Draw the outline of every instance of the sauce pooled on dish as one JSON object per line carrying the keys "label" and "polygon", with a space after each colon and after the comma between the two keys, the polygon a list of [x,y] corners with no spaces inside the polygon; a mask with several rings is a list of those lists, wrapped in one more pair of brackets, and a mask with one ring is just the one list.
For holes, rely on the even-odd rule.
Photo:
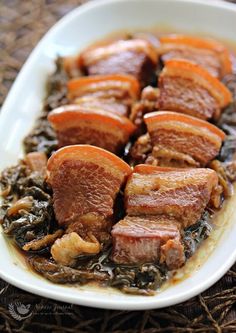
{"label": "sauce pooled on dish", "polygon": [[158,36],[142,33],[132,35],[110,41],[102,41],[83,50],[80,54],[56,60],[56,71],[49,78],[47,95],[42,113],[35,126],[24,141],[26,155],[18,164],[2,171],[0,184],[2,189],[1,222],[4,231],[26,255],[26,259],[32,268],[47,279],[55,283],[76,283],[83,284],[93,281],[133,294],[152,295],[167,279],[171,280],[177,269],[181,269],[212,231],[215,213],[221,211],[222,203],[233,195],[233,184],[236,179],[236,86],[235,57],[225,45],[216,40],[191,36],[171,34]]}

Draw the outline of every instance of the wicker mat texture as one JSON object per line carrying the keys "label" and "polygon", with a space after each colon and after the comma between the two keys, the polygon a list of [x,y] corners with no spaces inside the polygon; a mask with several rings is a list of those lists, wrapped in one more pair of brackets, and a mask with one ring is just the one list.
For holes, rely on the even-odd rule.
{"label": "wicker mat texture", "polygon": [[[89,308],[54,301],[22,291],[0,280],[0,333],[19,332],[23,333],[32,332],[37,333],[41,332],[70,333],[74,332],[89,333],[119,333],[124,332],[128,333],[189,332],[209,333],[216,332],[236,332],[236,311],[235,307],[236,295],[236,265],[216,284],[202,294],[184,303],[171,307],[159,310],[145,311],[112,311]],[[44,33],[62,16],[77,6],[81,5],[84,1],[68,0],[0,0],[0,103],[2,103],[12,83],[28,55]],[[27,318],[23,320],[16,314],[15,307],[20,311],[27,314]]]}

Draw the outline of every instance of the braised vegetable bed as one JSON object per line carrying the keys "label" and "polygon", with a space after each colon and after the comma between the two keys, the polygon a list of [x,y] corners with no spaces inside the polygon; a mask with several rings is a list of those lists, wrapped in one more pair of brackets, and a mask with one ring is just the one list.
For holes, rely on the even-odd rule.
{"label": "braised vegetable bed", "polygon": [[56,62],[56,71],[49,79],[43,112],[35,127],[24,141],[26,156],[17,166],[3,170],[1,178],[3,203],[1,207],[1,220],[4,232],[24,251],[31,266],[46,278],[57,283],[85,283],[93,281],[118,288],[127,293],[150,295],[175,273],[196,250],[203,240],[208,237],[214,225],[214,213],[220,210],[223,202],[233,194],[233,183],[236,178],[236,128],[234,116],[236,105],[236,77],[232,63],[233,55],[219,42],[183,36],[164,36],[154,45],[149,36],[112,41],[106,45],[89,48],[76,57],[58,58]]}

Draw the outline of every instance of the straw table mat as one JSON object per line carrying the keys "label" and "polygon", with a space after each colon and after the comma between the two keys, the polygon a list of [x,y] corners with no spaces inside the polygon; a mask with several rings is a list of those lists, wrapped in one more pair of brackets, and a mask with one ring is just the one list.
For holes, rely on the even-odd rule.
{"label": "straw table mat", "polygon": [[[57,302],[22,291],[0,280],[0,333],[19,332],[23,333],[30,332],[38,333],[42,332],[69,333],[75,332],[88,333],[119,333],[124,332],[128,333],[189,332],[209,333],[216,332],[236,332],[236,311],[235,307],[236,295],[236,265],[216,284],[202,294],[184,303],[164,309],[148,311],[113,311],[90,308]],[[76,0],[0,0],[0,102],[2,102],[21,67],[30,52],[42,36],[58,19],[71,10],[85,2]],[[27,318],[23,320],[16,313],[16,308],[20,311],[27,314]]]}

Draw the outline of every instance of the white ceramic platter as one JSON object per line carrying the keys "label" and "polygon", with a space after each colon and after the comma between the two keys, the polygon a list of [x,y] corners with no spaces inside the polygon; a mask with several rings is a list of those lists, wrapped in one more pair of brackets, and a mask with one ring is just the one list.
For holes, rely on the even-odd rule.
{"label": "white ceramic platter", "polygon": [[[107,1],[99,0],[87,4],[74,10],[57,23],[45,36],[34,50],[22,69],[9,94],[2,109],[0,117],[0,169],[15,163],[23,155],[21,143],[23,138],[30,130],[39,114],[45,92],[45,84],[47,77],[54,69],[54,60],[57,55],[72,54],[110,33],[124,29],[141,31],[160,26],[195,34],[199,33],[228,39],[236,42],[236,6],[219,1],[149,0],[141,0]],[[81,287],[77,286],[70,287],[51,283],[32,272],[24,265],[21,258],[15,254],[2,234],[0,234],[0,277],[18,287],[39,295],[67,302],[89,306],[114,309],[145,309],[165,307],[184,301],[208,288],[218,280],[230,267],[236,259],[236,212],[234,212],[235,201],[231,201],[223,219],[221,216],[222,223],[227,220],[226,226],[218,230],[218,237],[221,232],[222,234],[215,248],[213,241],[209,241],[201,251],[201,260],[193,259],[188,265],[189,269],[188,278],[177,283],[151,297],[126,295],[111,289],[96,288],[92,286]]]}

